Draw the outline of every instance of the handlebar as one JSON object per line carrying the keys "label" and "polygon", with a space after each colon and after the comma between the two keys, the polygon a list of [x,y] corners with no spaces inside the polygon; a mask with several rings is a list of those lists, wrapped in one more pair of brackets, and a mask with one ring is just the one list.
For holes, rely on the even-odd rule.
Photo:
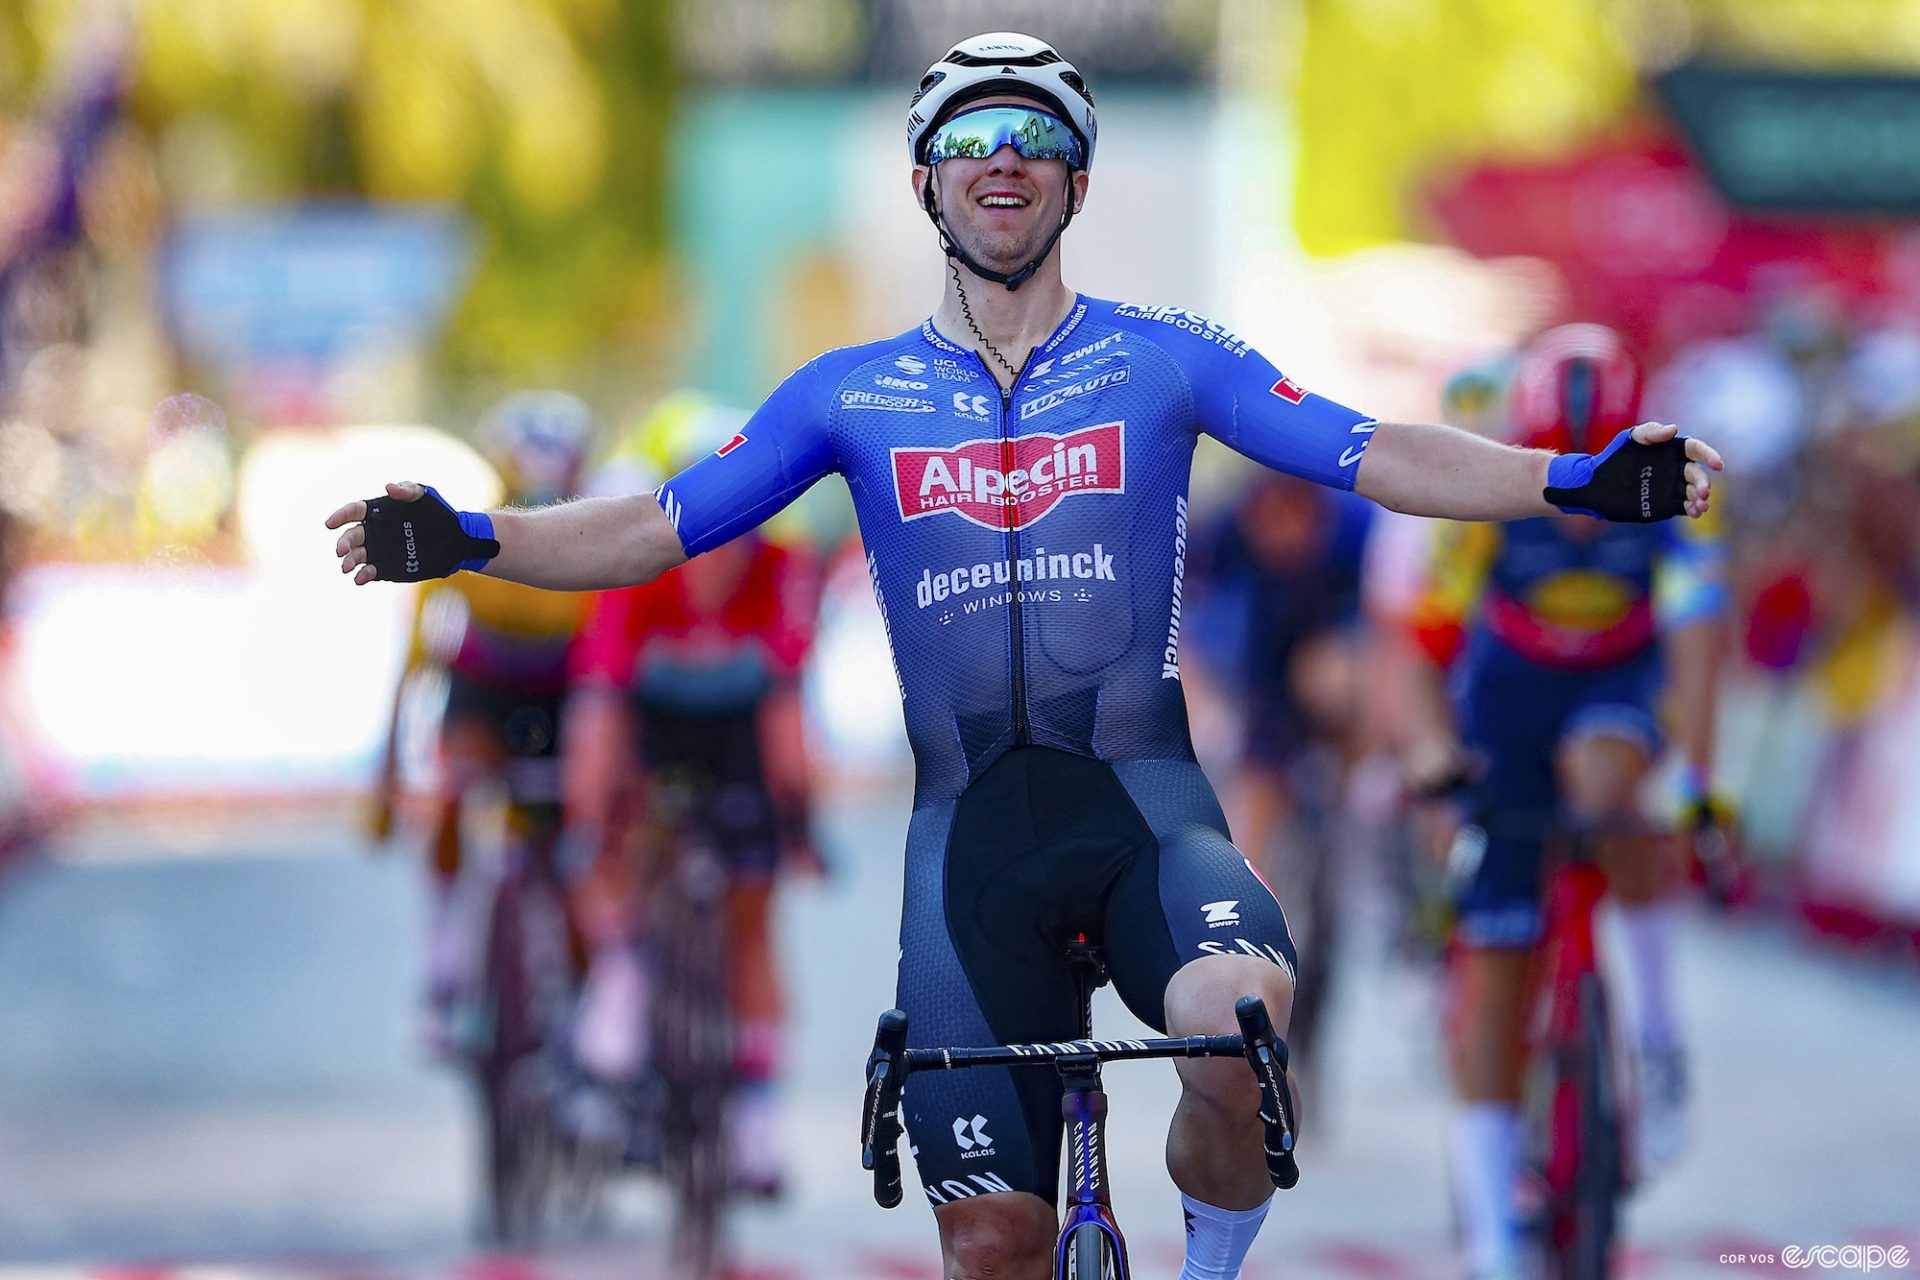
{"label": "handlebar", "polygon": [[1296,1122],[1286,1076],[1287,1044],[1277,1036],[1262,999],[1246,995],[1235,1004],[1241,1034],[1118,1041],[1085,1039],[1047,1044],[1002,1045],[988,1048],[906,1049],[908,1016],[898,1009],[881,1014],[867,1068],[862,1123],[862,1167],[872,1173],[874,1200],[885,1209],[897,1206],[903,1198],[898,1142],[904,1131],[897,1112],[905,1079],[911,1071],[1018,1065],[1054,1065],[1071,1058],[1075,1061],[1181,1057],[1244,1057],[1252,1068],[1261,1091],[1260,1114],[1263,1126],[1263,1148],[1271,1182],[1281,1190],[1296,1186],[1300,1176],[1294,1153]]}
{"label": "handlebar", "polygon": [[873,1174],[874,1199],[882,1208],[893,1208],[902,1201],[902,1181],[897,1144],[903,1130],[897,1114],[904,1079],[907,1015],[895,1008],[881,1015],[867,1067],[867,1081],[862,1130],[862,1166]]}
{"label": "handlebar", "polygon": [[1285,1043],[1276,1035],[1263,1001],[1257,996],[1244,996],[1236,1002],[1236,1017],[1241,1027],[1244,1051],[1261,1089],[1260,1117],[1263,1125],[1263,1150],[1270,1178],[1275,1187],[1288,1190],[1297,1184],[1300,1175],[1294,1153],[1296,1124],[1286,1072],[1288,1052]]}

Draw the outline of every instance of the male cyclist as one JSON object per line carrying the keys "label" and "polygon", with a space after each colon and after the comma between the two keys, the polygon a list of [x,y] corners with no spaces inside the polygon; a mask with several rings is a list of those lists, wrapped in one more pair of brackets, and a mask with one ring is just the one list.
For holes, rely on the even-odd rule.
{"label": "male cyclist", "polygon": [[[1613,527],[1579,514],[1449,527],[1437,545],[1433,580],[1413,619],[1417,639],[1427,658],[1408,765],[1417,784],[1470,772],[1489,841],[1457,904],[1453,1079],[1458,1104],[1450,1138],[1465,1241],[1476,1276],[1518,1275],[1518,1235],[1511,1190],[1520,1170],[1520,1113],[1531,973],[1542,935],[1541,858],[1545,838],[1556,827],[1596,839],[1625,928],[1638,999],[1644,1163],[1662,1164],[1674,1154],[1683,1080],[1669,988],[1673,844],[1643,819],[1639,795],[1662,742],[1658,705],[1669,671],[1689,802],[1704,803],[1711,762],[1717,622],[1725,606],[1724,549],[1707,522]],[[1609,439],[1637,418],[1640,370],[1616,334],[1596,324],[1551,329],[1522,349],[1508,400],[1514,438],[1523,447],[1568,450]],[[1441,675],[1451,667],[1452,706]]]}
{"label": "male cyclist", "polygon": [[[402,681],[433,665],[446,671],[448,694],[440,728],[441,767],[432,818],[430,915],[427,957],[428,1034],[441,1049],[457,1048],[453,1014],[472,973],[477,944],[455,907],[454,886],[463,863],[463,803],[480,783],[497,782],[514,802],[558,811],[556,767],[561,699],[566,689],[568,652],[584,611],[585,598],[477,574],[462,574],[434,582],[421,590]],[[500,476],[509,501],[524,508],[553,503],[574,493],[593,435],[593,414],[583,402],[564,391],[531,391],[513,394],[491,410],[481,424],[476,443]],[[399,785],[397,740],[402,697],[396,692],[389,738],[376,788],[373,826],[382,837],[389,831]]]}
{"label": "male cyclist", "polygon": [[[1295,958],[1278,904],[1229,842],[1219,806],[1191,751],[1180,679],[1181,594],[1191,453],[1203,430],[1256,461],[1406,510],[1461,518],[1511,519],[1570,505],[1636,521],[1704,512],[1715,452],[1663,425],[1642,425],[1595,456],[1549,457],[1433,425],[1384,424],[1304,390],[1228,330],[1181,308],[1125,305],[1078,295],[1062,284],[1058,239],[1085,198],[1096,139],[1094,103],[1074,66],[1034,37],[998,32],[962,41],[929,69],[907,111],[913,193],[936,227],[949,270],[943,302],[926,322],[894,338],[826,353],[787,378],[734,439],[645,498],[579,503],[544,512],[460,513],[412,482],[332,513],[342,570],[360,583],[471,569],[560,588],[640,582],[755,527],[830,472],[847,480],[891,642],[918,779],[908,840],[898,995],[915,1045],[1070,1039],[1079,1018],[1064,942],[1081,931],[1103,944],[1114,985],[1137,1015],[1172,1034],[1235,1034],[1235,999],[1257,994],[1285,1027]],[[905,1097],[908,1127],[952,1277],[1043,1277],[1050,1269],[1061,1119],[1058,1080],[1037,1072],[974,1071],[915,1078]],[[1168,1165],[1189,1213],[1187,1280],[1235,1277],[1270,1202],[1254,1082],[1243,1061],[1180,1061],[1183,1094],[1168,1139]]]}
{"label": "male cyclist", "polygon": [[[772,1096],[780,1065],[784,1002],[772,935],[772,891],[783,862],[817,865],[809,835],[810,781],[797,675],[811,645],[817,606],[816,573],[805,551],[748,533],[647,584],[596,594],[575,648],[563,751],[568,821],[576,830],[602,832],[596,863],[574,894],[592,935],[593,955],[576,1028],[576,1053],[587,1070],[614,1084],[637,1071],[645,1001],[648,910],[642,898],[655,869],[634,866],[633,818],[678,823],[710,844],[729,876],[725,904],[729,985],[736,1024],[731,1174],[749,1194],[774,1195],[782,1182]],[[675,473],[729,441],[746,417],[683,392],[658,404],[640,428],[638,450],[660,476]],[[677,814],[645,813],[671,806]]]}

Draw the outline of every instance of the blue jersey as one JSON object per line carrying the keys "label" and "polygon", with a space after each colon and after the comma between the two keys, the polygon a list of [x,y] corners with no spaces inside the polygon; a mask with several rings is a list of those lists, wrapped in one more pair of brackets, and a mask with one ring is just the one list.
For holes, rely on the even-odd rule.
{"label": "blue jersey", "polygon": [[657,496],[691,556],[760,524],[828,473],[841,473],[850,489],[890,644],[917,767],[917,803],[951,798],[1011,746],[1035,743],[1109,761],[1192,758],[1178,665],[1191,455],[1202,431],[1260,463],[1330,486],[1350,489],[1375,423],[1366,416],[1303,390],[1232,333],[1182,308],[1126,306],[1083,297],[1004,393],[976,353],[946,341],[929,322],[892,339],[826,353],[788,377],[732,441],[663,485]]}

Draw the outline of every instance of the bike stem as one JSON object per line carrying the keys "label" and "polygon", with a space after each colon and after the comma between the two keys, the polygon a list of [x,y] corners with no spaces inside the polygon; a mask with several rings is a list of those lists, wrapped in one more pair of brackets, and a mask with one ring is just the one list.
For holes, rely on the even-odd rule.
{"label": "bike stem", "polygon": [[1068,1148],[1070,1187],[1066,1200],[1055,1268],[1056,1280],[1067,1280],[1067,1243],[1077,1228],[1090,1222],[1098,1225],[1110,1239],[1120,1276],[1129,1275],[1126,1247],[1111,1207],[1104,1130],[1109,1104],[1101,1086],[1100,1059],[1095,1055],[1073,1055],[1061,1058],[1057,1064],[1065,1089],[1062,1102]]}
{"label": "bike stem", "polygon": [[1070,1187],[1067,1203],[1071,1206],[1087,1205],[1110,1206],[1104,1130],[1109,1105],[1101,1086],[1100,1059],[1091,1055],[1077,1055],[1061,1059],[1058,1065],[1065,1089],[1061,1105],[1068,1140]]}

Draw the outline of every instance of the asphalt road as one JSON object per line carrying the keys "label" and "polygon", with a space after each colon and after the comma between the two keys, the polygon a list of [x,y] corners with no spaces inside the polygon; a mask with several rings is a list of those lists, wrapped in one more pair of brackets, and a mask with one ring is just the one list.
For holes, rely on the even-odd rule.
{"label": "asphalt road", "polygon": [[[269,1277],[634,1278],[667,1274],[652,1254],[659,1208],[644,1186],[623,1194],[612,1238],[525,1258],[491,1257],[471,1244],[473,1133],[468,1098],[418,1047],[413,1008],[422,903],[416,868],[405,856],[368,857],[343,814],[333,818],[88,829],[0,885],[0,1280],[60,1275]],[[1920,975],[1897,963],[1810,946],[1782,926],[1692,918],[1680,974],[1695,1056],[1698,1138],[1687,1163],[1632,1202],[1630,1275],[1660,1279],[1788,1270],[1722,1257],[1775,1254],[1788,1245],[1899,1243],[1920,1256]],[[793,1191],[781,1207],[747,1212],[738,1229],[745,1274],[763,1280],[937,1280],[930,1219],[915,1191],[891,1214],[874,1207],[856,1160],[859,1077],[875,1014],[890,1002],[905,791],[840,796],[827,818],[840,875],[789,894],[782,917],[797,1019],[787,1113]],[[1303,1185],[1280,1198],[1248,1269],[1249,1280],[1318,1276],[1389,1280],[1452,1274],[1432,977],[1396,967],[1364,942],[1350,955],[1326,1081],[1311,1106]],[[1110,1070],[1115,1195],[1144,1279],[1178,1271],[1179,1215],[1159,1155],[1174,1084],[1163,1063]],[[1101,1029],[1123,1034],[1135,1023],[1107,1001]]]}

